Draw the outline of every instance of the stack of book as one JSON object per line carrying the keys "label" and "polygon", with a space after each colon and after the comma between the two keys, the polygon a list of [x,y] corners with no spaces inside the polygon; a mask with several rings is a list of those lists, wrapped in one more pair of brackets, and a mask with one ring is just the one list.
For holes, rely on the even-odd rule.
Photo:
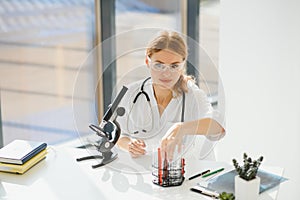
{"label": "stack of book", "polygon": [[30,141],[22,140],[15,140],[0,149],[0,171],[14,173],[22,174],[39,162],[45,158],[47,153],[47,144],[43,142]]}

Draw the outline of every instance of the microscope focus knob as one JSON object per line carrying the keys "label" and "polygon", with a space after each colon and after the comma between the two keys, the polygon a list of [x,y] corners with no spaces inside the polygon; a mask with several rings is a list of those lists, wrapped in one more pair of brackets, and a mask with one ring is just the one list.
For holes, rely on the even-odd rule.
{"label": "microscope focus knob", "polygon": [[119,116],[123,116],[125,113],[125,108],[123,107],[118,107],[116,111],[117,115]]}

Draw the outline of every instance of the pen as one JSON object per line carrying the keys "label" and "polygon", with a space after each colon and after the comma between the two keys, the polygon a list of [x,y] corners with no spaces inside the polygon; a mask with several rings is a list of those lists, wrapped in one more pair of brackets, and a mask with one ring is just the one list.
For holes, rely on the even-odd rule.
{"label": "pen", "polygon": [[214,171],[203,175],[202,178],[205,178],[211,175],[215,174],[224,170],[224,168],[220,168],[220,169]]}
{"label": "pen", "polygon": [[203,175],[211,171],[209,170],[205,170],[207,171],[204,171],[189,178],[187,179],[190,180],[191,180],[198,177]]}
{"label": "pen", "polygon": [[208,190],[200,186],[195,186],[192,188],[190,188],[191,191],[199,193],[203,195],[205,195],[211,197],[213,199],[218,199],[219,195],[218,193],[211,191]]}

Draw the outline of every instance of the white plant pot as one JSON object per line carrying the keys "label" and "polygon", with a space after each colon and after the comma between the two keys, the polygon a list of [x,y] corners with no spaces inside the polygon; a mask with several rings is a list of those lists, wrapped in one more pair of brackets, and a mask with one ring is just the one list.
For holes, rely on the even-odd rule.
{"label": "white plant pot", "polygon": [[256,178],[249,181],[243,179],[239,177],[239,175],[238,175],[236,176],[235,177],[235,199],[238,200],[258,200],[259,195],[260,177],[256,176]]}

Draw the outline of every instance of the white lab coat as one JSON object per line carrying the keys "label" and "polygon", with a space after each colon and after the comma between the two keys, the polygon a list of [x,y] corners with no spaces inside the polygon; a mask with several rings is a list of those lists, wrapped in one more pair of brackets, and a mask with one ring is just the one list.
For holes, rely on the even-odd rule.
{"label": "white lab coat", "polygon": [[[123,136],[126,136],[143,139],[146,144],[146,151],[152,151],[158,148],[160,140],[166,133],[169,128],[175,123],[181,121],[182,103],[182,95],[173,98],[163,112],[162,116],[160,117],[157,103],[155,98],[151,79],[145,83],[144,90],[149,96],[151,109],[144,95],[139,96],[137,101],[133,106],[133,101],[140,89],[144,80],[133,83],[127,86],[128,90],[119,105],[125,108],[125,112],[124,116],[116,118],[120,125]],[[205,118],[212,118],[219,122],[224,127],[224,121],[221,115],[213,109],[204,92],[196,85],[192,81],[188,81],[188,91],[185,95],[185,102],[184,121],[190,121]],[[195,137],[186,138],[186,146],[195,146]],[[203,149],[198,147],[196,151],[200,154]],[[134,134],[135,130],[139,130],[139,134]],[[208,150],[204,150],[205,154],[209,151]],[[148,131],[143,133],[142,129]],[[205,142],[205,137],[201,137]],[[202,146],[207,145],[202,142]]]}

